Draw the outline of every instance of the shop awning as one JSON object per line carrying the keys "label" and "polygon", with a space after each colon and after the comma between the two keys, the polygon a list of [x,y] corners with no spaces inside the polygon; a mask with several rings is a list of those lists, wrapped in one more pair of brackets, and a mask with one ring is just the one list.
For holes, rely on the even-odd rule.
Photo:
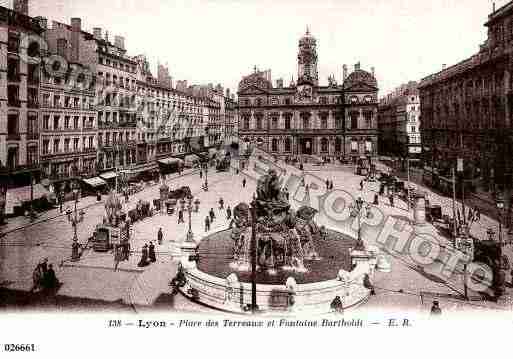
{"label": "shop awning", "polygon": [[183,160],[176,158],[164,158],[166,159],[162,159],[158,160],[158,163],[165,165],[171,165],[182,164],[183,162]]}
{"label": "shop awning", "polygon": [[[6,201],[5,210],[6,214],[10,214],[14,213],[14,207],[20,206],[25,202],[30,202],[31,198],[31,188],[32,187],[28,186],[23,187],[8,189],[6,195]],[[42,184],[34,184],[33,187],[33,199],[36,200],[51,194]]]}
{"label": "shop awning", "polygon": [[102,179],[107,180],[112,179],[117,177],[117,173],[113,171],[109,171],[109,172],[104,173],[99,176]]}
{"label": "shop awning", "polygon": [[102,179],[98,177],[92,177],[94,178],[84,179],[83,178],[83,182],[93,187],[98,187],[103,186],[108,184]]}

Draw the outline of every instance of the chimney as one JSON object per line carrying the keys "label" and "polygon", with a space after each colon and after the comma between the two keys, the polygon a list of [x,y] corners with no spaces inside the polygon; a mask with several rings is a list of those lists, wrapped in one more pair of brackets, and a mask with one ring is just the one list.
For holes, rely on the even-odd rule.
{"label": "chimney", "polygon": [[13,0],[13,9],[14,11],[25,15],[29,15],[29,0]]}
{"label": "chimney", "polygon": [[355,71],[359,71],[360,69],[360,65],[361,67],[360,62],[359,62],[354,65],[354,69]]}
{"label": "chimney", "polygon": [[492,9],[492,13],[495,13],[496,9],[496,4],[497,3],[493,2]]}
{"label": "chimney", "polygon": [[348,75],[348,68],[346,64],[344,64],[343,67],[343,81],[345,81],[347,79]]}
{"label": "chimney", "polygon": [[100,40],[102,37],[102,29],[98,27],[94,27],[96,28],[93,28],[93,35],[95,39]]}
{"label": "chimney", "polygon": [[125,38],[122,36],[115,36],[115,41],[114,45],[120,49],[125,50]]}
{"label": "chimney", "polygon": [[228,87],[226,90],[226,96],[224,97],[229,98],[230,98],[230,90]]}
{"label": "chimney", "polygon": [[79,43],[81,31],[81,19],[79,18],[72,18],[71,21],[72,32],[71,37],[71,61],[74,62],[79,62]]}
{"label": "chimney", "polygon": [[444,70],[448,67],[447,66],[446,64],[442,64],[442,70]]}
{"label": "chimney", "polygon": [[375,66],[371,67],[371,72],[374,77],[375,75],[375,67],[373,67]]}

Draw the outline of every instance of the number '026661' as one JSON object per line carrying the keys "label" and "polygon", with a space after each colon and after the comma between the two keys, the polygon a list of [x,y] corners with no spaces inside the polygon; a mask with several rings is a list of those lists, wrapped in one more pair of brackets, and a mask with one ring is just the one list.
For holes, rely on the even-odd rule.
{"label": "number '026661'", "polygon": [[34,344],[5,344],[4,347],[4,351],[7,352],[35,352],[36,348]]}

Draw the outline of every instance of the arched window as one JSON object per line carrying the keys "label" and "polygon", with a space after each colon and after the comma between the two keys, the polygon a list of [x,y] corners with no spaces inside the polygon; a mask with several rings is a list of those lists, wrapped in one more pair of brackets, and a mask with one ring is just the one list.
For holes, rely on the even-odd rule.
{"label": "arched window", "polygon": [[285,141],[285,152],[291,152],[291,142],[290,138],[286,138]]}
{"label": "arched window", "polygon": [[271,151],[274,152],[278,152],[278,139],[273,139],[272,142],[272,146]]}
{"label": "arched window", "polygon": [[285,129],[289,130],[290,128],[291,130],[291,117],[290,115],[286,115],[285,120]]}
{"label": "arched window", "polygon": [[327,138],[322,138],[321,143],[321,152],[325,153],[329,151],[329,142]]}
{"label": "arched window", "polygon": [[342,142],[340,138],[338,136],[335,141],[335,151],[339,153],[342,152]]}
{"label": "arched window", "polygon": [[307,114],[303,114],[302,116],[303,124],[303,129],[309,129],[310,127],[310,123],[309,116]]}
{"label": "arched window", "polygon": [[277,117],[273,117],[272,120],[272,129],[278,129],[278,119]]}

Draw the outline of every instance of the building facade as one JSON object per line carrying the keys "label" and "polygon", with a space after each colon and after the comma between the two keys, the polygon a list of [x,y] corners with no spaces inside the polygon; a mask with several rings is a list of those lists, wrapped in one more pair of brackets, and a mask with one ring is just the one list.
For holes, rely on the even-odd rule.
{"label": "building facade", "polygon": [[6,167],[9,174],[8,179],[9,183],[4,183],[2,187],[9,186],[29,185],[31,178],[39,178],[39,119],[40,63],[41,56],[39,42],[30,40],[41,35],[44,30],[40,19],[28,17],[28,6],[26,1],[14,1],[14,6],[18,12],[0,6],[0,135],[0,167]]}
{"label": "building facade", "polygon": [[513,68],[513,2],[511,2],[490,14],[485,25],[488,30],[488,38],[476,54],[455,65],[446,68],[423,79],[419,87],[422,117],[421,130],[425,162],[435,172],[440,175],[448,175],[455,166],[457,157],[463,159],[465,180],[473,180],[475,186],[481,186],[483,189],[493,191],[511,187],[513,168],[513,161],[511,155],[513,148],[512,116],[513,108],[513,81],[511,75]]}
{"label": "building facade", "polygon": [[333,76],[329,76],[329,83],[326,87],[319,84],[317,64],[318,60],[316,39],[308,32],[299,41],[297,84],[293,80],[285,87],[282,79],[276,80],[276,86],[271,85],[271,71],[256,71],[240,81],[238,91],[239,113],[238,134],[243,141],[255,142],[263,149],[280,157],[297,156],[313,156],[327,158],[351,159],[355,161],[361,156],[373,156],[377,154],[378,135],[377,124],[378,103],[377,98],[378,87],[373,72],[363,71],[358,63],[350,75],[345,65],[342,85],[338,85]]}
{"label": "building facade", "polygon": [[380,154],[419,159],[421,155],[420,114],[420,100],[416,81],[407,84],[402,85],[381,99],[378,110],[378,125],[380,138],[379,142],[380,146]]}

